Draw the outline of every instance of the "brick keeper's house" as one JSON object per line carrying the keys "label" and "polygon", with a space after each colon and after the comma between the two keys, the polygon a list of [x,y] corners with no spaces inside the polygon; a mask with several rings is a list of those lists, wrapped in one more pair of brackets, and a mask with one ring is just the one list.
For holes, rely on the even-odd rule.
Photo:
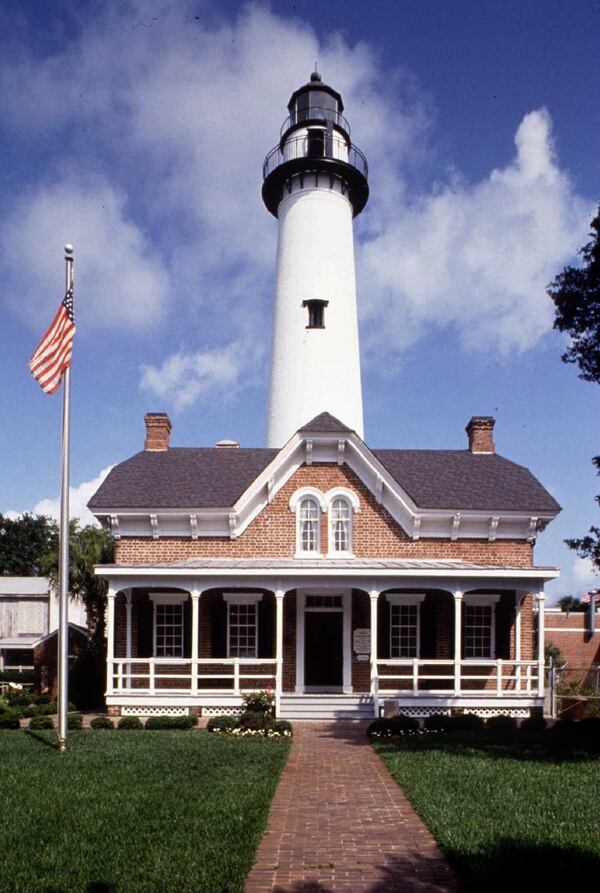
{"label": "brick keeper's house", "polygon": [[492,417],[476,416],[468,423],[466,448],[449,450],[372,449],[364,441],[354,270],[352,221],[368,201],[367,160],[352,142],[340,95],[315,74],[291,97],[280,140],[264,162],[263,200],[279,224],[267,448],[243,448],[229,440],[212,447],[171,447],[171,423],[164,413],[147,413],[145,449],[114,468],[88,504],[101,523],[111,529],[116,545],[115,565],[97,568],[109,585],[107,703],[112,712],[124,714],[189,713],[214,714],[239,709],[244,691],[272,687],[278,716],[293,718],[371,717],[390,700],[405,713],[420,716],[459,710],[524,716],[543,705],[544,586],[558,571],[533,565],[534,539],[561,508],[528,470],[495,453]]}

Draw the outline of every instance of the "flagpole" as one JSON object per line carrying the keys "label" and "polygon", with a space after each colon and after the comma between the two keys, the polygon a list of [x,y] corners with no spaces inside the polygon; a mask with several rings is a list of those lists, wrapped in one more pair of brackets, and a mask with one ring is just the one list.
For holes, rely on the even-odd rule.
{"label": "flagpole", "polygon": [[[60,527],[59,566],[59,623],[58,646],[58,730],[59,748],[61,752],[66,752],[67,740],[68,685],[68,605],[69,583],[69,458],[70,436],[70,368],[66,367],[63,378],[62,460]],[[66,293],[73,287],[73,247],[68,243],[65,247],[66,279]]]}

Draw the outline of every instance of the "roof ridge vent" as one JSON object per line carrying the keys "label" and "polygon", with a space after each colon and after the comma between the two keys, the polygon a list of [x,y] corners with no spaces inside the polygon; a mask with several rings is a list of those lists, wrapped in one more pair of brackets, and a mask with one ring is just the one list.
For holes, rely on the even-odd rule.
{"label": "roof ridge vent", "polygon": [[230,449],[240,449],[240,443],[234,440],[228,439],[223,439],[215,443],[215,448]]}

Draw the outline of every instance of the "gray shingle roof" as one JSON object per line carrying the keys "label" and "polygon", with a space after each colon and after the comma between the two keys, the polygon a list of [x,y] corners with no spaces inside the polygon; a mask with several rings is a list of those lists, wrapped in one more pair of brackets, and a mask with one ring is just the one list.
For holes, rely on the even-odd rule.
{"label": "gray shingle roof", "polygon": [[299,433],[315,432],[316,433],[352,433],[354,430],[349,428],[328,412],[323,412],[299,429]]}
{"label": "gray shingle roof", "polygon": [[232,506],[279,451],[274,449],[174,448],[163,451],[143,451],[114,467],[87,505],[93,510],[108,508],[222,508]]}
{"label": "gray shingle roof", "polygon": [[[232,506],[277,454],[277,449],[171,448],[165,451],[143,451],[114,468],[88,503],[93,512],[105,509],[167,509],[224,508]],[[529,470],[497,455],[476,455],[467,451],[419,450],[372,450],[375,456],[421,509],[511,511],[532,513],[557,513],[561,508]],[[319,416],[323,424],[331,423]]]}
{"label": "gray shingle roof", "polygon": [[526,512],[560,512],[560,506],[528,469],[496,454],[474,454],[467,450],[372,450],[375,456],[410,496],[419,507],[432,509],[487,510]]}

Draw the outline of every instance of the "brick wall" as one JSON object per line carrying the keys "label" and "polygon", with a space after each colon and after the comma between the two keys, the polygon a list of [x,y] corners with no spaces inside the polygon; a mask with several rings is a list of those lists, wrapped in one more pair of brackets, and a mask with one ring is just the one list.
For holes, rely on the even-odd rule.
{"label": "brick wall", "polygon": [[[123,537],[116,542],[116,563],[145,562],[164,562],[202,556],[232,558],[293,557],[296,546],[296,532],[295,515],[289,509],[290,496],[298,489],[305,486],[313,486],[324,492],[336,486],[348,487],[356,492],[360,500],[360,512],[353,516],[353,550],[357,558],[387,557],[392,558],[454,558],[476,563],[525,567],[532,565],[532,545],[520,540],[498,540],[490,543],[487,539],[456,541],[433,539],[424,539],[414,542],[383,507],[379,505],[357,476],[346,466],[327,465],[301,466],[274,499],[237,539],[231,540],[227,537],[210,537],[193,540],[189,537],[166,537],[155,540],[150,537]],[[321,535],[322,552],[327,548],[327,522],[323,516]]]}
{"label": "brick wall", "polygon": [[569,677],[568,681],[575,681],[579,678],[583,679],[591,665],[600,665],[600,613],[596,615],[596,628],[594,634],[590,634],[588,630],[589,618],[588,612],[565,612],[558,614],[545,613],[545,642],[555,644],[560,650],[567,663]]}

